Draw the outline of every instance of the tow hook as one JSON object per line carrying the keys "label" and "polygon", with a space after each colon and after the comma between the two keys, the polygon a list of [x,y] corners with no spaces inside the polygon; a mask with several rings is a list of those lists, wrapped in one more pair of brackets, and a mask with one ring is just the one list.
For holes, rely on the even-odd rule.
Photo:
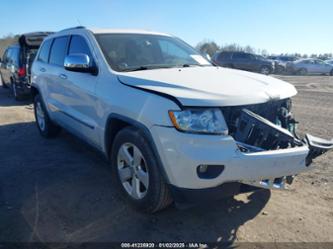
{"label": "tow hook", "polygon": [[308,166],[312,163],[313,159],[323,154],[328,151],[328,150],[333,149],[333,139],[329,140],[313,136],[309,134],[306,134],[305,138],[305,142],[306,142],[309,148],[309,152],[306,158],[306,166]]}

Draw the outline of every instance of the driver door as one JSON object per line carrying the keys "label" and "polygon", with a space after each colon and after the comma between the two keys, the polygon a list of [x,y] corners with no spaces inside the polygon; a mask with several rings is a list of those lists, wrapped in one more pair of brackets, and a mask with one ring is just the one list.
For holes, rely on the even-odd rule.
{"label": "driver door", "polygon": [[[95,93],[95,87],[97,83],[98,76],[90,73],[68,71],[62,65],[62,71],[58,82],[62,89],[59,93],[59,97],[58,101],[63,103],[65,107],[63,120],[67,128],[68,128],[88,142],[96,146],[100,144],[97,134],[97,125],[99,117],[97,115],[97,99]],[[87,39],[80,35],[72,35],[70,38],[68,48],[68,54],[75,54],[79,53],[88,55],[91,61],[95,61]]]}

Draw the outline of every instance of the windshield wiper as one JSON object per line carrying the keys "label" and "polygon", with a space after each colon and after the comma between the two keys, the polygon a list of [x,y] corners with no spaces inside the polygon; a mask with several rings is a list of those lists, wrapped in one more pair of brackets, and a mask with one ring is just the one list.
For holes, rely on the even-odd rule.
{"label": "windshield wiper", "polygon": [[133,68],[127,68],[120,71],[126,72],[135,71],[148,70],[149,68],[145,66],[142,66]]}
{"label": "windshield wiper", "polygon": [[120,71],[125,72],[139,71],[148,70],[156,69],[167,68],[171,68],[188,67],[192,67],[197,66],[202,67],[206,66],[210,66],[212,65],[191,64],[183,64],[179,65],[146,65],[135,67],[131,67],[123,69]]}
{"label": "windshield wiper", "polygon": [[213,65],[207,64],[182,64],[181,67],[190,67],[197,66],[200,67],[211,66]]}
{"label": "windshield wiper", "polygon": [[148,70],[157,69],[166,68],[170,68],[173,66],[165,65],[142,65],[144,66],[132,67],[126,68],[120,71],[127,72],[137,71]]}

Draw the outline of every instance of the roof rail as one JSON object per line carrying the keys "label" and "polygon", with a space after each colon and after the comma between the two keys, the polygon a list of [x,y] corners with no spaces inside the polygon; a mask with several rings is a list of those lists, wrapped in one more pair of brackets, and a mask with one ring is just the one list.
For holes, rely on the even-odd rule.
{"label": "roof rail", "polygon": [[87,27],[83,26],[77,26],[75,27],[67,28],[60,31],[59,32],[70,30],[77,29],[84,29]]}

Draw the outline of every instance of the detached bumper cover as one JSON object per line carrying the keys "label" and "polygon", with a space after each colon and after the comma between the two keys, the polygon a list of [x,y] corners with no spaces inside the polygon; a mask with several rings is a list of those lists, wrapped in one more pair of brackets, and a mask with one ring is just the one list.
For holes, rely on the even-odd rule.
{"label": "detached bumper cover", "polygon": [[307,157],[306,165],[310,165],[311,164],[313,159],[323,154],[328,151],[328,150],[333,149],[333,139],[329,140],[324,139],[313,136],[309,134],[306,134],[305,139],[310,150]]}

